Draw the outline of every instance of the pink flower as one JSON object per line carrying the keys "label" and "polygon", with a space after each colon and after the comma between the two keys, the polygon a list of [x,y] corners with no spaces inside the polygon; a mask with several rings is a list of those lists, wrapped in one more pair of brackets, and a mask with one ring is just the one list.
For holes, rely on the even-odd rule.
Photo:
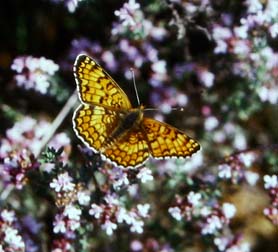
{"label": "pink flower", "polygon": [[63,192],[72,191],[74,188],[75,186],[76,185],[71,182],[73,180],[72,177],[69,176],[68,172],[64,172],[66,173],[59,174],[57,180],[55,177],[50,184],[50,187],[54,189],[57,193],[58,192],[65,191]]}

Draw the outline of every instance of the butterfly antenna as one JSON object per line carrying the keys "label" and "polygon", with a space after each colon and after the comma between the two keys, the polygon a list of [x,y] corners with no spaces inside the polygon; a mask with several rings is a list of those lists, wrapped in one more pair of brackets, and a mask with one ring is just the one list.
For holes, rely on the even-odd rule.
{"label": "butterfly antenna", "polygon": [[[184,111],[184,108],[182,107],[173,107],[175,108],[171,108],[170,111]],[[145,108],[144,111],[157,111],[161,109],[155,108]]]}
{"label": "butterfly antenna", "polygon": [[131,67],[130,70],[132,75],[133,83],[136,95],[138,106],[140,106],[140,101],[137,89],[135,80],[135,76],[134,71]]}

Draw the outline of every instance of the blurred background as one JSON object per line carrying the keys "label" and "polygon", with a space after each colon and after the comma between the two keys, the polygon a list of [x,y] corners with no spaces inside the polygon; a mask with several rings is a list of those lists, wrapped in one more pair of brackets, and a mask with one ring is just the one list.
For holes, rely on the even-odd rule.
{"label": "blurred background", "polygon": [[[225,251],[229,252],[274,251],[278,249],[278,123],[278,0],[223,1],[219,0],[120,1],[104,0],[14,0],[0,2],[0,122],[0,251],[155,251]],[[199,142],[202,149],[189,159],[150,160],[141,168],[123,170],[104,161],[98,155],[91,152],[76,136],[72,128],[72,115],[79,102],[72,101],[76,87],[72,69],[76,56],[82,52],[95,59],[117,82],[127,94],[133,106],[137,106],[131,71],[133,69],[141,104],[158,110],[146,115],[168,123],[184,131]],[[176,112],[173,107],[185,108]]]}

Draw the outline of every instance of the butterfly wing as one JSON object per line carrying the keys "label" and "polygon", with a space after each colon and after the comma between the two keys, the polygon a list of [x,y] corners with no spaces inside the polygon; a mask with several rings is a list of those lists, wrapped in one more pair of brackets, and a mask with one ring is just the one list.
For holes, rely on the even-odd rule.
{"label": "butterfly wing", "polygon": [[156,158],[175,157],[187,157],[198,151],[200,149],[200,145],[194,140],[181,131],[176,128],[169,125],[150,118],[143,118],[143,129],[146,135],[148,142],[148,147],[149,145],[151,155]]}
{"label": "butterfly wing", "polygon": [[150,154],[148,145],[144,134],[140,128],[132,128],[110,146],[105,149],[103,153],[106,158],[120,166],[125,167],[135,167],[143,163],[148,158]]}
{"label": "butterfly wing", "polygon": [[81,54],[76,59],[73,70],[76,82],[79,95],[81,101],[86,104],[102,106],[112,110],[115,109],[129,109],[132,107],[130,102],[127,96],[124,92],[112,78],[109,74],[104,71],[104,69],[88,56]]}
{"label": "butterfly wing", "polygon": [[106,110],[104,107],[98,106],[93,107],[85,104],[81,104],[74,113],[73,118],[73,127],[76,134],[81,140],[83,142],[90,148],[94,150],[95,152],[99,152],[103,146],[107,141],[115,128],[118,124],[118,119],[119,121],[118,115],[116,111]]}

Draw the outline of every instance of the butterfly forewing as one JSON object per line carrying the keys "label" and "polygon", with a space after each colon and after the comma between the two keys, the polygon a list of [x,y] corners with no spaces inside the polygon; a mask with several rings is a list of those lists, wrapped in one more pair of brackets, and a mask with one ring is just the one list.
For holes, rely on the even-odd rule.
{"label": "butterfly forewing", "polygon": [[132,107],[130,102],[127,96],[124,92],[112,78],[109,74],[105,72],[103,68],[99,65],[92,59],[85,55],[79,55],[76,60],[74,66],[74,73],[78,89],[79,96],[82,102],[87,104],[96,105],[100,105],[112,109],[129,109]]}

